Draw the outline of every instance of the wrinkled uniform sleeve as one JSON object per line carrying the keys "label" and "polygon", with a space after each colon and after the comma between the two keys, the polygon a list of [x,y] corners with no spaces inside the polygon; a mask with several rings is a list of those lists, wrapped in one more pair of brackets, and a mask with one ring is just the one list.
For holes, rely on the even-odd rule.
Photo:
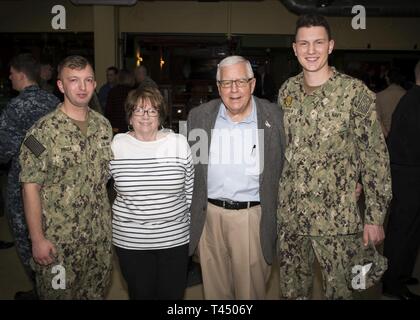
{"label": "wrinkled uniform sleeve", "polygon": [[17,130],[19,123],[19,117],[16,111],[16,104],[11,100],[0,116],[0,163],[6,163],[10,161],[13,156],[19,152],[20,143],[20,139],[19,134],[20,130]]}
{"label": "wrinkled uniform sleeve", "polygon": [[[40,130],[35,128],[31,128],[28,132],[21,147],[20,151],[19,160],[21,167],[20,178],[20,182],[25,183],[35,183],[41,185],[43,185],[46,179],[47,174],[48,158],[48,150]],[[33,135],[46,149],[37,157],[25,144],[25,142],[29,136]]]}
{"label": "wrinkled uniform sleeve", "polygon": [[356,147],[358,154],[358,158],[361,177],[365,198],[366,209],[365,216],[365,224],[383,225],[384,220],[389,203],[392,197],[390,165],[388,152],[383,134],[378,119],[375,105],[376,95],[365,86],[360,84],[360,88],[352,101],[352,117],[353,121]]}

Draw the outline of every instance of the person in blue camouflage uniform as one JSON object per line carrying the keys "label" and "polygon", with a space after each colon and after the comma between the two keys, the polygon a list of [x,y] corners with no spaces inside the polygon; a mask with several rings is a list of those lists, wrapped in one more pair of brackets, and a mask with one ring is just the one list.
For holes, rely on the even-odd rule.
{"label": "person in blue camouflage uniform", "polygon": [[8,176],[7,193],[7,215],[11,228],[15,242],[18,254],[22,262],[29,277],[33,280],[33,273],[29,265],[29,262],[32,255],[31,250],[31,245],[28,234],[23,208],[19,178],[20,167],[18,161],[19,149],[27,131],[37,120],[57,107],[59,100],[53,95],[39,88],[38,84],[39,70],[39,64],[31,54],[20,54],[12,59],[10,63],[10,78],[13,88],[21,93],[10,101],[0,116],[0,163],[4,164],[11,161],[11,164]]}
{"label": "person in blue camouflage uniform", "polygon": [[88,106],[96,86],[92,65],[82,56],[71,56],[64,59],[59,66],[59,79],[56,84],[64,95],[64,102],[54,111],[38,120],[28,132],[21,147],[20,159],[21,169],[20,180],[22,184],[26,218],[32,244],[33,259],[30,264],[36,273],[36,287],[40,299],[104,299],[109,284],[112,267],[111,236],[111,213],[106,186],[109,176],[109,162],[113,156],[110,146],[112,135],[112,128],[108,120]]}
{"label": "person in blue camouflage uniform", "polygon": [[[280,180],[278,218],[278,249],[281,293],[288,299],[311,298],[314,258],[318,260],[322,273],[324,294],[327,299],[352,299],[354,290],[364,287],[356,286],[352,274],[353,267],[359,266],[365,247],[376,245],[384,239],[383,221],[391,198],[391,186],[389,156],[375,109],[375,95],[360,81],[339,72],[328,64],[328,56],[333,50],[334,42],[331,37],[328,23],[324,17],[317,15],[303,15],[297,21],[295,41],[292,46],[303,71],[285,82],[279,90],[279,103],[284,113],[284,123],[287,143],[284,169]],[[365,195],[366,210],[363,221],[357,205],[356,186],[360,177]],[[379,258],[374,272],[383,273],[387,266]]]}

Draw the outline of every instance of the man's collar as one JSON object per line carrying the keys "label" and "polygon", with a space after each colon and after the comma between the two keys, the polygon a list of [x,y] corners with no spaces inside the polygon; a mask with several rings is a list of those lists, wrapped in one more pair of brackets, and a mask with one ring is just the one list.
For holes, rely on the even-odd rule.
{"label": "man's collar", "polygon": [[[338,73],[335,67],[331,66],[329,66],[329,67],[332,72],[332,76],[327,79],[321,86],[328,82],[328,81],[333,80],[335,79]],[[304,72],[302,71],[295,77],[294,82],[297,84],[302,84],[304,80]]]}
{"label": "man's collar", "polygon": [[[250,114],[244,119],[239,122],[243,123],[250,123],[255,122],[255,124],[257,120],[256,111],[256,107],[254,97],[253,99],[253,95],[251,98],[251,107],[252,109]],[[227,109],[223,101],[220,103],[220,106],[219,111],[217,117],[219,117],[223,119],[234,123],[227,113]]]}
{"label": "man's collar", "polygon": [[[334,89],[334,88],[333,84],[336,79],[338,75],[338,73],[335,67],[330,66],[330,70],[332,71],[332,75],[321,85],[320,85],[318,89],[311,93],[311,95],[323,97],[327,97],[331,94]],[[303,71],[295,77],[294,82],[297,84],[301,86],[302,90],[303,90],[304,79],[303,72]]]}
{"label": "man's collar", "polygon": [[22,89],[22,93],[24,91],[32,91],[40,89],[38,88],[40,87],[36,84],[31,84]]}

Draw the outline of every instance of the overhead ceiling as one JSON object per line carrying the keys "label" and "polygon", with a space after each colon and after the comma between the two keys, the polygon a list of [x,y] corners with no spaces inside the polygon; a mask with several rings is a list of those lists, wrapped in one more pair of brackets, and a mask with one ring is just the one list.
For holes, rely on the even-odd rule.
{"label": "overhead ceiling", "polygon": [[[129,6],[134,5],[139,1],[155,1],[153,0],[70,0],[73,4],[78,5],[110,5]],[[255,2],[260,1],[264,1],[262,0],[182,0],[185,1],[210,2],[229,1],[253,1]],[[178,0],[162,0],[165,1],[180,1]]]}
{"label": "overhead ceiling", "polygon": [[73,4],[78,5],[115,5],[128,6],[133,5],[137,3],[137,0],[70,0]]}
{"label": "overhead ceiling", "polygon": [[[296,14],[301,14],[305,13],[316,12],[326,16],[353,16],[352,8],[357,5],[361,5],[365,7],[367,16],[388,17],[420,17],[420,0],[280,0],[288,10]],[[134,5],[139,1],[154,1],[152,0],[69,0],[76,5],[112,5],[127,6]],[[186,1],[207,2],[218,2],[227,0],[188,0]],[[229,0],[232,1],[251,1],[256,2],[264,0]],[[165,0],[168,1],[177,1],[175,0]]]}
{"label": "overhead ceiling", "polygon": [[420,17],[420,1],[416,0],[280,0],[288,10],[296,14],[312,13],[315,12],[327,16],[353,16],[357,13],[352,13],[353,6],[357,5],[361,5],[365,7],[367,16],[384,17]]}

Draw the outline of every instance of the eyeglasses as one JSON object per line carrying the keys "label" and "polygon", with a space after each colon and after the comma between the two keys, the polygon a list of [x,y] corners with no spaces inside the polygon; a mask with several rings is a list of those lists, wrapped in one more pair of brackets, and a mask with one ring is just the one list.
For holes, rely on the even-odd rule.
{"label": "eyeglasses", "polygon": [[247,78],[249,79],[245,79],[227,80],[221,80],[217,81],[221,88],[231,88],[234,82],[236,86],[241,88],[246,86],[253,78]]}
{"label": "eyeglasses", "polygon": [[152,107],[151,109],[145,110],[144,108],[138,107],[133,109],[133,114],[137,115],[142,116],[146,114],[151,117],[155,117],[158,116],[159,112],[156,108]]}

